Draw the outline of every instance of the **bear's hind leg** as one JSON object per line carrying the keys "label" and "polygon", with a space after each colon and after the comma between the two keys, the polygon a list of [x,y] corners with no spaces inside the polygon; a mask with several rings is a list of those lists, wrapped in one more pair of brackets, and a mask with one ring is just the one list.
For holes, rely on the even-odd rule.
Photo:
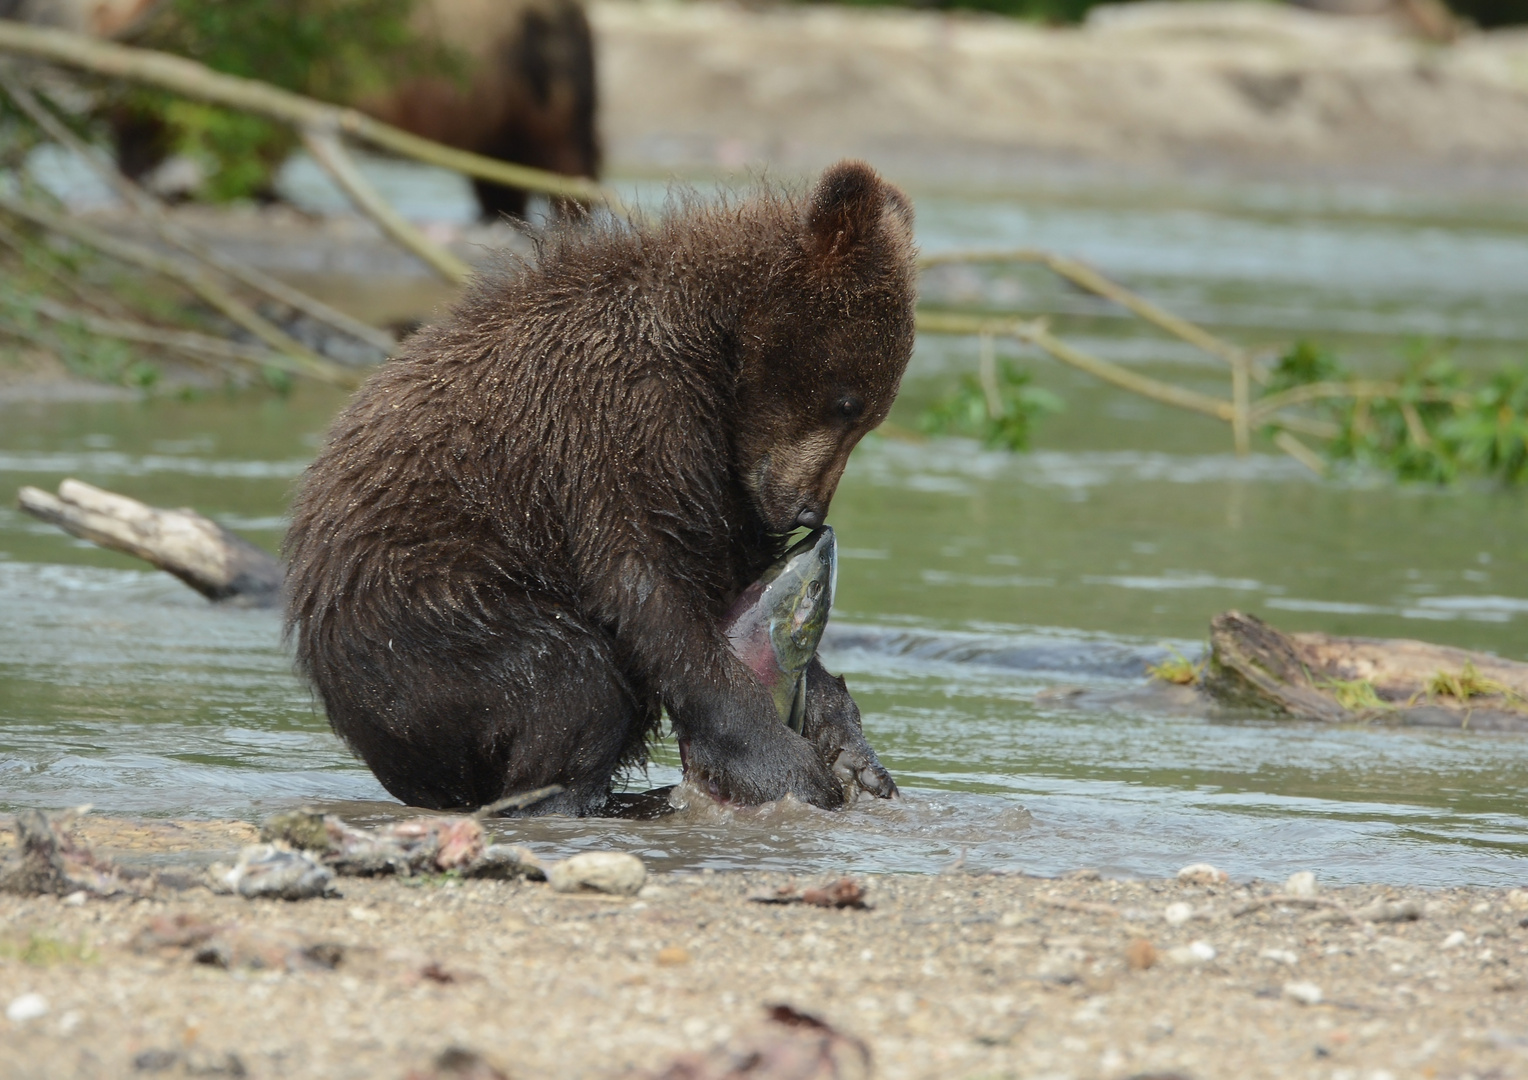
{"label": "bear's hind leg", "polygon": [[[448,650],[421,650],[411,659],[396,651],[370,665],[369,678],[317,678],[325,699],[334,729],[366,763],[391,794],[410,805],[441,809],[475,809],[503,798],[557,783],[565,791],[530,808],[528,813],[591,813],[601,809],[616,771],[643,758],[646,740],[658,725],[657,704],[634,691],[616,665],[607,638],[577,622],[563,609],[553,618],[530,610],[506,622],[517,630],[494,635],[495,651],[454,655]],[[371,685],[367,702],[357,701],[343,690],[358,683]]]}

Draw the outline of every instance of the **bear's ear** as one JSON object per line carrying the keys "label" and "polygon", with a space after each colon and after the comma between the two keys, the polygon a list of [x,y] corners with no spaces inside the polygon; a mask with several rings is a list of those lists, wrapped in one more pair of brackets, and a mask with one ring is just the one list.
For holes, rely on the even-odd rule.
{"label": "bear's ear", "polygon": [[869,165],[859,161],[842,161],[824,173],[811,194],[806,219],[807,249],[818,261],[828,263],[837,262],[868,241],[879,227],[886,210],[893,209],[902,217],[910,218],[910,210],[903,195],[882,180]]}

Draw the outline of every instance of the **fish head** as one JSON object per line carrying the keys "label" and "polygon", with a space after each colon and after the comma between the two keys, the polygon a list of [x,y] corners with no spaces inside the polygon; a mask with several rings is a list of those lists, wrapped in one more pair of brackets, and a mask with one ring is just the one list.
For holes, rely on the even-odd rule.
{"label": "fish head", "polygon": [[830,613],[836,580],[836,540],[831,527],[821,526],[794,545],[754,583],[740,595],[724,617],[722,627],[735,654],[748,666],[770,692],[783,722],[799,731],[803,707],[804,672],[817,650]]}

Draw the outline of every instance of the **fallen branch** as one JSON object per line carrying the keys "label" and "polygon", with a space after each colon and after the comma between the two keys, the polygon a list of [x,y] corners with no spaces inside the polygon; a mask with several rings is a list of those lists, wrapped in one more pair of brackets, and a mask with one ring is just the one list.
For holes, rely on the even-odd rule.
{"label": "fallen branch", "polygon": [[244,606],[266,606],[276,603],[284,575],[275,557],[190,509],[162,510],[72,479],[62,481],[57,496],[33,487],[23,487],[18,494],[19,508],[80,538],[144,560],[172,574],[211,600],[232,602]]}
{"label": "fallen branch", "polygon": [[355,386],[360,382],[357,374],[320,356],[299,343],[193,267],[137,244],[117,238],[77,220],[56,214],[10,194],[0,193],[0,208],[50,231],[69,237],[120,261],[146,269],[178,282],[235,323],[290,359],[296,372],[334,385]]}
{"label": "fallen branch", "polygon": [[254,80],[221,74],[191,60],[151,50],[140,49],[51,28],[0,20],[0,51],[42,59],[100,75],[153,85],[188,97],[254,113],[304,129],[335,130],[399,154],[485,180],[553,196],[606,205],[615,213],[621,212],[619,200],[610,191],[593,181],[510,163],[447,147],[380,122],[354,109],[334,106]]}
{"label": "fallen branch", "polygon": [[1091,292],[1120,305],[1146,321],[1224,361],[1234,369],[1244,365],[1259,384],[1267,384],[1268,376],[1253,366],[1245,350],[1210,333],[1197,325],[1154,304],[1140,295],[1105,277],[1079,261],[1038,249],[1018,249],[1009,251],[975,252],[955,252],[922,257],[919,264],[924,270],[944,265],[967,264],[1023,263],[1043,265],[1058,275]]}
{"label": "fallen branch", "polygon": [[262,348],[245,345],[193,331],[166,329],[132,321],[101,317],[40,296],[31,296],[27,301],[36,313],[52,321],[66,325],[76,325],[95,335],[162,347],[220,363],[230,362],[292,370],[293,366],[287,356]]}
{"label": "fallen branch", "polygon": [[0,65],[0,87],[48,136],[77,155],[122,197],[127,206],[139,215],[161,239],[248,287],[314,318],[388,354],[397,345],[391,334],[344,314],[317,299],[258,270],[225,257],[173,221],[159,200],[123,174],[101,151],[82,140],[46,108],[29,89],[20,83],[6,65]]}
{"label": "fallen branch", "polygon": [[450,284],[463,284],[471,275],[471,267],[448,250],[432,241],[394,209],[358,170],[338,138],[330,132],[309,128],[303,131],[303,141],[313,158],[349,197],[355,206],[374,221],[390,237],[428,265]]}
{"label": "fallen branch", "polygon": [[1060,360],[1102,380],[1150,399],[1227,421],[1233,418],[1234,409],[1231,402],[1188,390],[1133,372],[1068,344],[1051,333],[1042,321],[940,312],[919,312],[915,323],[919,332],[932,333],[1007,336],[1035,345]]}

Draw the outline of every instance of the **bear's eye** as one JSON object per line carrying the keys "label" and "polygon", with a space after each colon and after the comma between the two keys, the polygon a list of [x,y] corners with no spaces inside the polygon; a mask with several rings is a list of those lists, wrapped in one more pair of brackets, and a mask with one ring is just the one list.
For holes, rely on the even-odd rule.
{"label": "bear's eye", "polygon": [[864,403],[860,398],[851,394],[845,394],[835,402],[834,411],[837,416],[850,421],[857,419],[863,413]]}

